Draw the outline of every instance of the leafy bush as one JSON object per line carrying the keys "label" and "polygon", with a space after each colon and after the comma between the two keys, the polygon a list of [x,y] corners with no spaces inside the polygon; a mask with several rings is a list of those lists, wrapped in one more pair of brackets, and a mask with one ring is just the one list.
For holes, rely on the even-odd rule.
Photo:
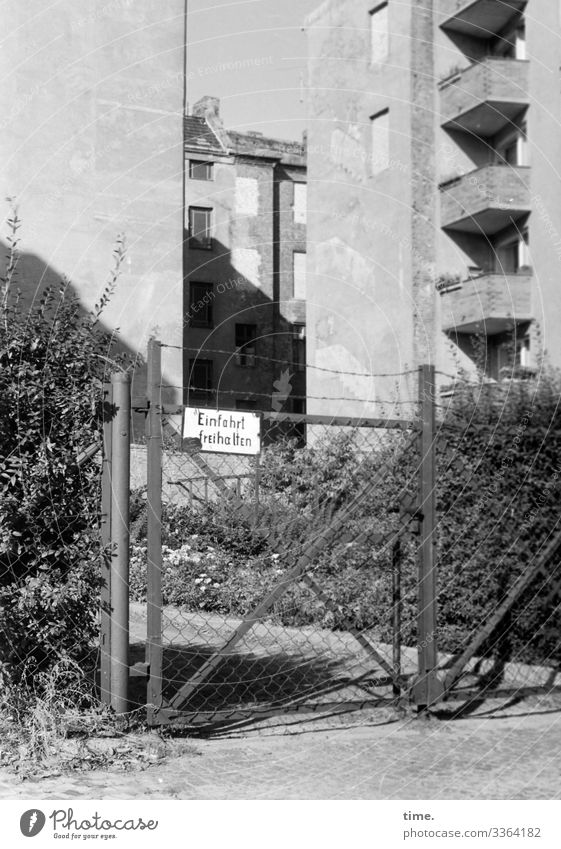
{"label": "leafy bush", "polygon": [[91,314],[84,314],[67,281],[62,282],[58,291],[48,288],[26,309],[16,284],[26,287],[26,281],[17,281],[18,223],[16,215],[11,220],[10,252],[0,307],[0,548],[0,674],[6,682],[24,683],[64,661],[86,663],[96,629],[101,552],[99,538],[99,466],[95,463],[78,464],[79,453],[101,440],[101,381],[106,377],[111,341],[100,325],[100,316],[114,285],[124,250],[120,244],[115,252],[116,267],[98,305]]}
{"label": "leafy bush", "polygon": [[[561,482],[561,412],[559,408],[561,385],[557,374],[543,372],[537,380],[493,385],[482,383],[464,386],[453,400],[440,433],[437,482],[439,554],[439,627],[441,648],[458,651],[487,620],[521,572],[531,566],[549,536],[559,529],[558,495]],[[538,580],[526,593],[501,629],[489,639],[487,649],[503,659],[514,657],[526,661],[561,660],[559,604],[561,600],[558,583]]]}

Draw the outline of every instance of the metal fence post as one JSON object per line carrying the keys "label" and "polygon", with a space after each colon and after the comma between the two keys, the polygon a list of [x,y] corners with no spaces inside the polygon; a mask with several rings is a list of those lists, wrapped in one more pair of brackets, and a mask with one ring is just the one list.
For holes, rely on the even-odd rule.
{"label": "metal fence post", "polygon": [[112,454],[111,473],[112,489],[111,512],[111,705],[117,714],[128,711],[129,646],[129,520],[130,498],[130,462],[131,382],[129,373],[120,372],[112,376],[114,415],[112,426]]}
{"label": "metal fence post", "polygon": [[110,589],[111,573],[111,497],[112,419],[112,383],[104,383],[102,400],[103,438],[102,473],[101,478],[101,541],[103,553],[101,565],[102,573],[102,582],[100,604],[100,695],[102,703],[109,705],[111,701],[111,593]]}
{"label": "metal fence post", "polygon": [[420,476],[419,509],[421,514],[417,629],[418,651],[418,676],[413,686],[413,697],[418,710],[424,710],[443,694],[443,686],[436,674],[437,658],[436,604],[435,531],[436,496],[435,463],[435,369],[433,365],[421,365],[419,372],[419,399],[421,410],[422,426],[420,442]]}
{"label": "metal fence post", "polygon": [[259,525],[260,507],[260,483],[261,473],[260,454],[255,455],[254,466],[254,521],[256,529]]}
{"label": "metal fence post", "polygon": [[392,658],[395,676],[393,687],[393,695],[397,697],[401,697],[401,615],[402,611],[401,588],[401,545],[399,537],[393,544],[392,549],[392,601],[393,635]]}
{"label": "metal fence post", "polygon": [[148,399],[147,436],[147,635],[146,656],[149,672],[147,692],[148,720],[150,725],[154,720],[155,711],[161,705],[162,693],[162,441],[161,372],[161,342],[151,339],[148,344],[147,373],[147,395]]}

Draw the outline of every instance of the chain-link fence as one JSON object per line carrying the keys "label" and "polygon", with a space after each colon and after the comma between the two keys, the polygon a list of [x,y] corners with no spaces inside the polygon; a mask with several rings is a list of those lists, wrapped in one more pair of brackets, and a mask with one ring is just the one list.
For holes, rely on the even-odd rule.
{"label": "chain-link fence", "polygon": [[396,567],[395,545],[400,533],[399,504],[390,512],[373,491],[376,472],[382,484],[381,466],[390,467],[404,446],[402,433],[389,440],[375,428],[344,429],[315,425],[314,448],[299,448],[300,440],[288,435],[254,459],[205,454],[203,462],[209,472],[201,482],[201,457],[187,462],[183,453],[164,450],[163,566],[162,579],[163,702],[178,710],[218,716],[253,715],[299,704],[309,709],[373,698],[372,686],[397,687],[400,672],[392,648],[393,609],[392,568]]}
{"label": "chain-link fence", "polygon": [[205,451],[184,436],[156,403],[151,405],[147,498],[138,497],[132,522],[133,550],[131,574],[133,636],[147,639],[149,721],[207,728],[297,711],[340,711],[363,705],[394,704],[407,695],[419,709],[448,699],[448,711],[495,696],[510,699],[533,693],[551,693],[559,683],[561,585],[558,562],[561,539],[553,497],[561,472],[552,466],[550,423],[530,427],[534,407],[542,418],[549,403],[557,415],[557,395],[537,401],[523,395],[507,409],[504,394],[460,386],[453,399],[435,400],[431,370],[422,366],[417,414],[408,419],[343,419],[273,413],[261,413],[262,449],[252,457]]}
{"label": "chain-link fence", "polygon": [[[419,458],[418,422],[399,420],[354,420],[262,413],[262,450],[253,457],[198,450],[167,425],[159,461],[161,469],[161,525],[156,530],[162,551],[155,553],[141,505],[133,520],[132,617],[135,628],[143,628],[143,601],[146,596],[148,615],[151,722],[180,722],[195,726],[217,725],[295,711],[338,711],[367,704],[394,703],[402,694],[408,674],[414,672],[413,657],[402,658],[399,632],[405,621],[416,617],[416,580],[407,580],[408,592],[400,598],[401,572],[416,570],[418,522],[410,506],[417,498]],[[142,569],[148,559],[148,576]]]}

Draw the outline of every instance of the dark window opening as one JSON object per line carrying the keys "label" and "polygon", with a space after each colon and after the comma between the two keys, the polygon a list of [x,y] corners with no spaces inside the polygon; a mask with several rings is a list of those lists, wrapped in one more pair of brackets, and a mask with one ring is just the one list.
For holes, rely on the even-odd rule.
{"label": "dark window opening", "polygon": [[189,325],[193,327],[213,327],[213,303],[214,297],[213,284],[196,282],[191,282],[189,292]]}
{"label": "dark window opening", "polygon": [[192,400],[209,401],[213,393],[214,386],[213,373],[213,361],[198,358],[189,360],[189,389]]}
{"label": "dark window opening", "polygon": [[235,324],[235,331],[236,364],[242,367],[254,367],[256,364],[256,346],[257,326],[254,324]]}

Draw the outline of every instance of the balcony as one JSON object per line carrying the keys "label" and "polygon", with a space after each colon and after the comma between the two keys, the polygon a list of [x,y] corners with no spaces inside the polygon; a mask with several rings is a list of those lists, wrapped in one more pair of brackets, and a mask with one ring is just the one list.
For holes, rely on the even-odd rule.
{"label": "balcony", "polygon": [[532,320],[531,301],[531,282],[532,278],[530,273],[487,273],[478,277],[465,280],[458,289],[442,292],[441,297],[443,330],[469,334],[480,332],[491,335],[511,330],[515,324],[526,322]]}
{"label": "balcony", "polygon": [[442,29],[481,39],[490,39],[501,31],[515,14],[520,13],[526,5],[526,0],[451,0],[443,0],[442,7],[447,9],[443,14],[443,20],[440,25]]}
{"label": "balcony", "polygon": [[496,233],[530,212],[529,167],[515,167],[504,165],[488,165],[451,180],[441,185],[441,227],[447,230],[489,235]]}
{"label": "balcony", "polygon": [[500,131],[505,125],[510,124],[519,113],[528,106],[528,62],[512,59],[488,58],[458,73],[441,84],[441,120],[443,128],[472,133],[481,137],[490,137]]}

